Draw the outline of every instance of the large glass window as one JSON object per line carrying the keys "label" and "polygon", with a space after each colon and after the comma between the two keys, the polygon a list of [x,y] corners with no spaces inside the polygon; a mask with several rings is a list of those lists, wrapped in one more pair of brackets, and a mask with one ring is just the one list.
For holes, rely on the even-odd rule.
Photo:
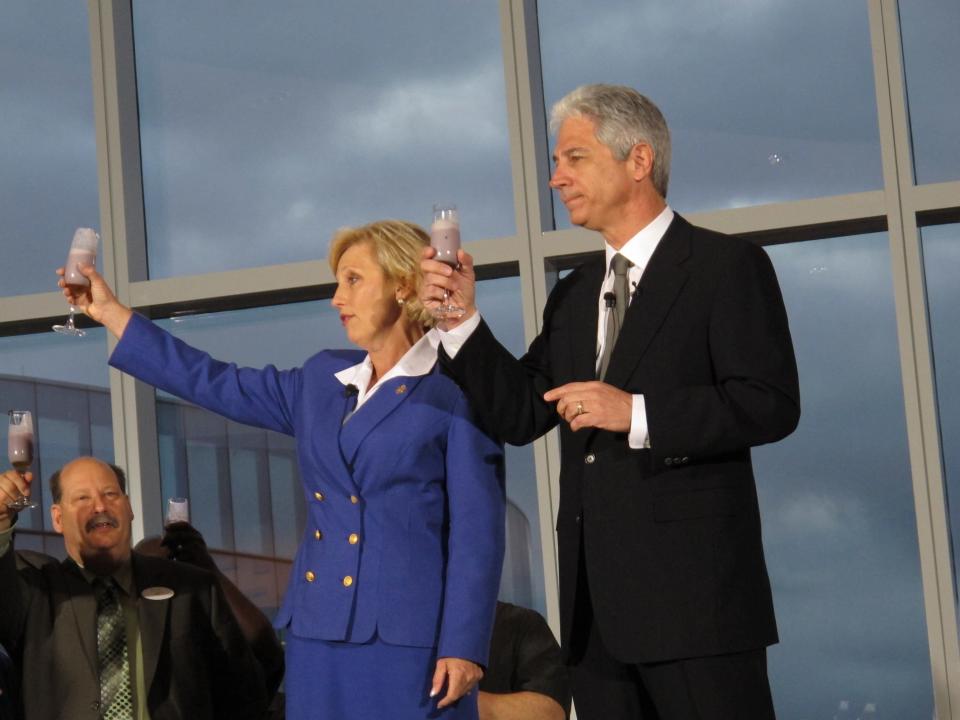
{"label": "large glass window", "polygon": [[0,294],[9,295],[44,292],[57,289],[54,269],[64,264],[75,226],[99,227],[98,189],[91,74],[89,28],[86,3],[60,0],[48,3],[10,2],[0,4],[0,201],[0,247],[4,251],[0,269]]}
{"label": "large glass window", "polygon": [[898,4],[900,19],[915,176],[918,183],[940,182],[960,179],[960,143],[957,138],[957,119],[960,115],[960,86],[956,81],[956,73],[960,65],[960,45],[955,41],[960,34],[960,5],[953,0],[901,0]]}
{"label": "large glass window", "polygon": [[[233,423],[162,393],[158,393],[158,427],[163,498],[190,497],[191,520],[217,552],[219,565],[256,604],[270,611],[276,608],[284,590],[292,557],[302,534],[306,518],[292,438]],[[271,363],[281,368],[296,367],[321,348],[350,347],[334,309],[324,301],[164,320],[160,324],[177,336],[219,358],[255,368]],[[507,448],[507,554],[500,592],[504,599],[546,611],[537,493],[532,448]],[[512,352],[522,353],[524,345],[521,319],[516,312],[520,281],[515,277],[480,282],[477,299],[494,331]]]}
{"label": "large glass window", "polygon": [[[602,0],[587,4],[573,0],[541,0],[538,4],[546,109],[579,84],[601,82],[632,85],[659,105],[670,126],[674,146],[669,201],[680,212],[737,207],[878,189],[882,186],[881,161],[866,3],[822,0],[800,3],[778,0],[761,3],[722,3],[694,0],[667,3]],[[563,205],[555,202],[557,227],[570,227]]]}
{"label": "large glass window", "polygon": [[[930,332],[932,339],[940,433],[951,533],[953,546],[954,580],[958,583],[957,560],[960,555],[960,371],[960,333],[957,322],[957,310],[960,306],[960,285],[956,282],[960,268],[960,223],[922,228],[922,240]],[[960,597],[960,584],[956,593]]]}
{"label": "large glass window", "polygon": [[7,446],[7,411],[11,409],[29,410],[33,413],[35,434],[35,457],[32,470],[35,476],[33,495],[40,503],[39,507],[22,512],[18,521],[18,548],[38,550],[59,556],[63,555],[63,544],[53,531],[49,515],[51,500],[48,477],[67,462],[81,455],[90,455],[112,462],[114,457],[105,332],[102,328],[88,330],[83,339],[47,333],[0,338],[0,398],[3,402],[0,441],[4,453]]}
{"label": "large glass window", "polygon": [[[790,319],[800,374],[802,417],[798,430],[784,441],[757,449],[754,454],[768,562],[782,643],[770,649],[770,672],[778,715],[785,718],[882,717],[928,720],[932,714],[932,689],[899,364],[888,242],[884,233],[773,246],[768,249],[778,273]],[[864,710],[869,703],[876,709],[873,715]]]}
{"label": "large glass window", "polygon": [[445,201],[459,204],[465,241],[515,233],[514,204],[506,122],[504,75],[497,2],[452,3],[440,0],[393,3],[323,3],[271,4],[179,1],[133,5],[144,189],[150,275],[155,278],[325,257],[329,238],[336,228],[392,216],[428,224],[433,202]]}

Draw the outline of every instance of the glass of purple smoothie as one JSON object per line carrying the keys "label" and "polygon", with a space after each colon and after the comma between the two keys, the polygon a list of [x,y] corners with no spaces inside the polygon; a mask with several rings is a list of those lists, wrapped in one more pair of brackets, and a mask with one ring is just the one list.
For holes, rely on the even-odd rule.
{"label": "glass of purple smoothie", "polygon": [[[75,232],[64,269],[64,282],[76,293],[82,292],[90,287],[90,280],[79,271],[79,265],[95,265],[99,240],[99,236],[94,230],[87,228],[78,228]],[[74,323],[75,307],[71,305],[69,316],[64,324],[51,327],[57,333],[81,337],[85,335],[85,331],[76,327]]]}
{"label": "glass of purple smoothie", "polygon": [[[435,259],[446,264],[455,269],[459,267],[458,252],[461,246],[459,217],[456,205],[446,203],[433,205],[433,221],[430,227],[431,246],[436,250]],[[445,289],[443,301],[432,313],[438,318],[459,317],[463,315],[465,310],[454,303],[448,292]]]}
{"label": "glass of purple smoothie", "polygon": [[[31,411],[19,410],[9,410],[8,445],[8,460],[22,477],[29,470],[34,456],[34,434],[32,416]],[[37,503],[22,494],[18,499],[7,503],[7,507],[17,511],[36,507]]]}

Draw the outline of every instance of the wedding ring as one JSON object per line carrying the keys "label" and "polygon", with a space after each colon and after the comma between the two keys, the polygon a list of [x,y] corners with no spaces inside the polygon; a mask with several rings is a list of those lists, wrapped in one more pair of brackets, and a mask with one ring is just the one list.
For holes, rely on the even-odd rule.
{"label": "wedding ring", "polygon": [[576,414],[577,416],[581,415],[584,411],[583,405],[582,401],[578,401],[576,407]]}

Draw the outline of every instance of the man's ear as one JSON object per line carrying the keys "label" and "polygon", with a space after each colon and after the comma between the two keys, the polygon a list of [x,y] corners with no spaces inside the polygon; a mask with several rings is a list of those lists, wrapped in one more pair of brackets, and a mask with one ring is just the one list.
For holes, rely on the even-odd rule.
{"label": "man's ear", "polygon": [[62,517],[62,511],[59,504],[53,504],[50,509],[51,520],[54,528],[57,532],[61,534],[63,533]]}
{"label": "man's ear", "polygon": [[655,161],[655,155],[652,147],[645,143],[637,143],[630,151],[629,159],[632,165],[633,177],[635,181],[640,181],[652,174]]}

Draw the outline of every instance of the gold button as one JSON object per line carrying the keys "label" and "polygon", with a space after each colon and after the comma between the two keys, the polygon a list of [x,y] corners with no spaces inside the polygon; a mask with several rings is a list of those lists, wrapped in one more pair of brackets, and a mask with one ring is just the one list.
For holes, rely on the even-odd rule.
{"label": "gold button", "polygon": [[315,575],[312,571],[307,571],[305,574],[305,578],[308,582],[312,582],[314,581],[316,576]]}
{"label": "gold button", "polygon": [[322,501],[324,498],[323,492],[317,491],[314,494],[315,499],[318,501]]}
{"label": "gold button", "polygon": [[316,540],[321,540],[323,536],[321,531],[318,529],[316,529],[314,535]]}
{"label": "gold button", "polygon": [[350,587],[353,583],[353,578],[349,575],[344,577],[342,582],[343,582],[344,587]]}
{"label": "gold button", "polygon": [[357,544],[359,540],[359,536],[355,533],[351,533],[348,538],[348,540],[349,544],[353,545]]}
{"label": "gold button", "polygon": [[350,496],[351,503],[356,504],[359,502],[359,498],[357,496],[353,495]]}

